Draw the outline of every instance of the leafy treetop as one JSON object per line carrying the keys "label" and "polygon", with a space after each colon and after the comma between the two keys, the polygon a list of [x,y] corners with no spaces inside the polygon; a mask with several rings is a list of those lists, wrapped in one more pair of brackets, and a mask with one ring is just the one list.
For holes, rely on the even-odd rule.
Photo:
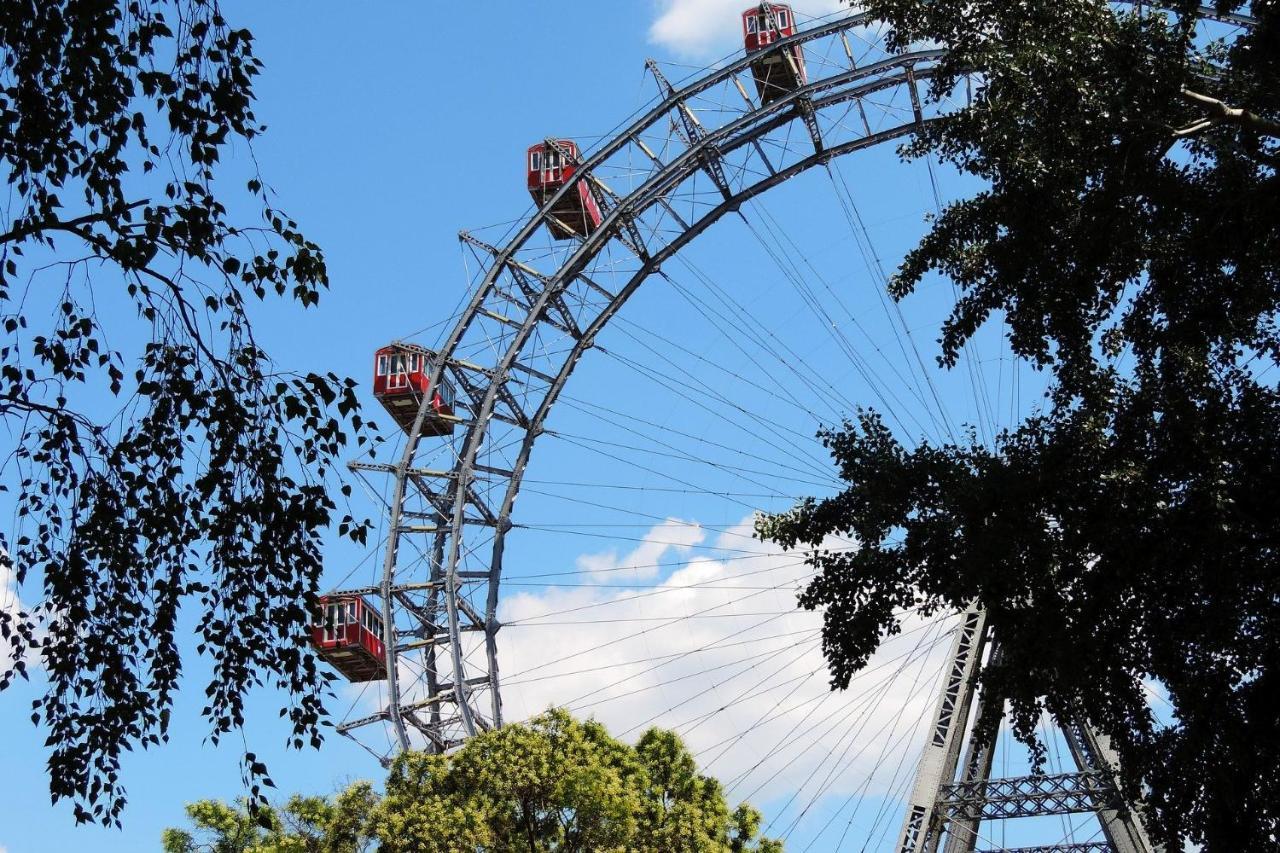
{"label": "leafy treetop", "polygon": [[511,725],[476,736],[450,757],[416,752],[402,753],[391,768],[384,797],[377,798],[363,782],[344,791],[332,804],[323,799],[294,797],[280,813],[267,809],[256,823],[244,809],[206,800],[187,807],[195,831],[168,829],[163,837],[167,853],[194,853],[198,850],[234,853],[359,853],[376,841],[379,852],[448,853],[460,850],[484,851],[673,853],[782,853],[782,843],[759,837],[760,814],[745,802],[730,813],[718,781],[699,774],[694,759],[675,733],[651,728],[634,747],[615,741],[597,721],[579,722],[563,711],[553,710],[524,725]]}

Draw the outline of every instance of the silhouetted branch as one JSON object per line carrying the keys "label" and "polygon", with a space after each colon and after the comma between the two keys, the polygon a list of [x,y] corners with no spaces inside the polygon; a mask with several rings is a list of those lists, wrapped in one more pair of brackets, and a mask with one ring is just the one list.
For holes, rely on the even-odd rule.
{"label": "silhouetted branch", "polygon": [[141,200],[122,207],[87,215],[68,221],[48,219],[23,225],[0,235],[0,244],[11,242],[35,235],[48,230],[74,231],[85,225],[109,220],[120,216],[125,212],[146,204],[149,200]]}

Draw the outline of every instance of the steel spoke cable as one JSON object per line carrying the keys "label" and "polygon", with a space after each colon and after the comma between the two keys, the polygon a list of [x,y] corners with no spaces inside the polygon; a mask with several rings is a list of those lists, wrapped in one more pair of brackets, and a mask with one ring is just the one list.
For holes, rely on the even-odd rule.
{"label": "steel spoke cable", "polygon": [[[569,400],[570,406],[599,419],[639,435],[644,434],[626,427],[601,415],[584,411],[585,406],[661,430],[666,434],[687,438],[698,443],[726,450],[736,454],[758,459],[759,453],[755,453],[736,447],[672,428],[638,416],[629,414],[596,404],[562,395],[562,399]],[[805,458],[795,454],[794,445],[790,448],[777,447],[801,464],[812,467],[820,477],[829,474],[830,466],[829,462]],[[758,433],[751,436],[758,439]]]}
{"label": "steel spoke cable", "polygon": [[[822,391],[774,349],[757,333],[735,320],[728,318],[687,289],[667,273],[660,273],[660,277],[672,285],[673,290],[679,295],[714,328],[746,359],[757,366],[760,371],[782,395],[820,424],[824,422],[823,418],[796,398],[788,384],[780,380],[767,370],[742,346],[740,339],[745,337],[785,367],[813,392],[816,398],[822,400],[833,413],[840,411],[830,399],[825,399]],[[743,316],[760,325],[739,302],[726,302],[726,307],[736,308]],[[691,262],[684,258],[677,256],[690,270],[694,269]],[[699,273],[699,277],[705,284],[710,278]],[[714,321],[713,315],[720,318],[721,324]],[[720,290],[717,286],[711,292],[719,294]],[[678,349],[689,351],[677,345]],[[743,378],[734,373],[735,378]],[[732,335],[729,330],[738,333]]]}
{"label": "steel spoke cable", "polygon": [[[779,460],[762,459],[760,453],[724,444],[669,428],[644,419],[609,410],[605,410],[642,424],[646,424],[661,430],[664,434],[684,438],[719,449],[727,450],[734,454],[760,462],[777,465],[785,470],[792,470]],[[655,438],[651,434],[619,422],[598,412],[593,412],[572,401],[567,401],[567,406],[599,420],[627,433],[679,454],[683,458],[688,458],[710,462],[690,451],[685,450],[669,442]],[[815,477],[830,477],[830,464],[823,464],[791,454],[792,458],[809,468]],[[770,471],[764,471],[743,467],[743,471],[769,476],[774,474]],[[645,452],[656,452],[648,448],[639,448]],[[619,447],[628,447],[619,443]],[[721,465],[728,463],[714,463]]]}
{"label": "steel spoke cable", "polygon": [[[725,641],[757,629],[780,618],[782,615],[774,615],[762,621],[734,631],[704,646],[684,652],[669,660],[664,660],[639,673],[634,673],[598,687],[571,700],[568,704],[576,703],[609,689],[620,686],[633,679],[645,675],[671,663],[677,662],[695,654],[711,649],[716,649]],[[599,648],[649,633],[654,629],[647,630],[568,656],[573,657],[595,652]]]}
{"label": "steel spoke cable", "polygon": [[[792,750],[789,759],[781,765],[770,769],[768,776],[750,791],[742,795],[743,800],[752,801],[767,786],[821,744],[826,751],[784,803],[774,810],[774,815],[761,831],[767,833],[785,816],[800,791],[804,790],[832,758],[845,740],[851,737],[856,740],[867,723],[876,713],[900,675],[901,671],[888,674],[877,692],[864,694],[844,707],[838,707],[817,725],[835,719],[818,734],[808,733],[808,741],[803,749]],[[748,773],[740,775],[731,785],[733,790],[739,790],[755,772],[755,766]],[[767,759],[780,754],[784,744],[795,741],[794,736],[770,750]],[[824,746],[834,734],[835,747]],[[763,760],[755,765],[762,766]]]}
{"label": "steel spoke cable", "polygon": [[[682,253],[676,256],[676,260],[690,272],[724,308],[738,315],[736,320],[727,317],[695,293],[667,274],[662,277],[705,317],[710,314],[720,317],[725,324],[770,355],[837,413],[850,409],[854,405],[830,380],[809,366],[808,360],[800,356],[775,333],[775,323],[765,323],[748,310],[746,306]],[[738,338],[720,330],[731,343],[737,344]],[[775,348],[774,344],[785,351],[785,355]],[[684,347],[674,344],[679,349],[688,352]],[[817,385],[826,385],[825,391]]]}
{"label": "steel spoke cable", "polygon": [[[759,690],[754,684],[732,699],[716,708],[672,726],[673,730],[683,735],[687,736],[704,724]],[[825,661],[817,667],[782,682],[768,682],[774,690],[800,682],[805,685],[818,673],[826,671],[827,667]],[[764,719],[768,714],[775,710],[794,693],[784,691],[778,700],[760,719]],[[758,721],[745,727],[739,736],[744,736],[763,724]],[[695,756],[701,753],[695,751]],[[810,699],[815,701],[817,696]]]}
{"label": "steel spoke cable", "polygon": [[[663,626],[654,626],[621,636],[601,644],[550,660],[524,670],[525,675],[586,654],[593,654],[604,648],[649,634]],[[673,625],[709,614],[731,604],[736,604],[753,597],[764,594],[761,591],[730,602],[722,602],[691,614],[671,617],[667,625]],[[741,631],[761,626],[777,619],[786,614],[774,614],[761,622]],[[580,699],[593,694],[588,693],[574,700]],[[741,632],[736,632],[723,639],[734,636]]]}
{"label": "steel spoke cable", "polygon": [[[670,623],[670,617],[655,616],[653,617],[620,617],[605,619],[571,620],[547,622],[528,620],[520,620],[504,623],[504,627],[558,627],[579,625],[618,624],[657,622]],[[798,612],[794,608],[782,611],[767,611],[740,613],[708,614],[691,617],[689,621],[696,619],[730,619],[747,617],[792,615]]]}
{"label": "steel spoke cable", "polygon": [[775,472],[742,466],[734,466],[699,457],[691,453],[681,451],[677,448],[669,452],[650,447],[628,444],[614,440],[560,430],[547,429],[544,433],[561,439],[583,441],[611,448],[702,465],[733,476],[758,487],[767,488],[762,484],[749,475],[772,477],[813,486],[830,488],[837,480],[833,475],[829,484],[794,476],[779,475]]}
{"label": "steel spoke cable", "polygon": [[[832,396],[827,403],[839,417],[857,407],[825,377],[809,366],[809,360],[801,356],[779,339],[772,328],[758,320],[711,278],[682,256],[676,256],[729,310],[737,309],[747,321],[759,327],[760,333],[777,342],[790,357],[784,358],[758,334],[752,333],[740,326],[735,325],[743,334],[753,338],[757,345],[769,352],[786,367],[820,399],[825,393],[816,386],[815,382],[826,385]],[[882,389],[884,383],[866,360],[859,357],[852,359],[854,366],[872,391],[880,398],[882,406],[896,419],[896,409],[886,397],[897,397]],[[694,295],[681,288],[677,282],[671,282],[690,301],[705,304]],[[801,370],[812,373],[812,379]]]}
{"label": "steel spoke cable", "polygon": [[[859,247],[863,252],[864,261],[877,285],[874,289],[891,326],[896,322],[902,336],[895,336],[904,359],[908,359],[903,337],[910,344],[916,365],[928,388],[942,422],[953,443],[958,443],[955,431],[929,371],[925,366],[920,350],[905,320],[901,307],[897,301],[887,294],[887,288],[890,280],[855,202],[842,171],[838,165],[827,169],[842,210]],[[865,248],[858,238],[859,232],[866,243]],[[840,194],[843,186],[845,195]]]}
{"label": "steel spoke cable", "polygon": [[[620,733],[618,737],[624,737],[640,728],[646,726],[686,705],[755,670],[765,660],[759,660],[749,667],[719,682],[712,682],[706,687],[627,729]],[[773,676],[817,650],[821,642],[820,637],[815,640],[811,639],[799,641],[784,649],[770,650],[747,660],[772,658],[780,652],[799,648],[800,652],[769,676],[759,680],[766,683]],[[732,703],[726,703],[711,713],[718,714]],[[680,731],[681,723],[670,727],[675,731]],[[710,673],[704,672],[688,677],[698,677]],[[669,685],[674,681],[666,681],[663,685]]]}
{"label": "steel spoke cable", "polygon": [[[562,437],[562,440],[605,457],[665,479],[669,481],[690,487],[700,491],[709,491],[702,487],[669,473],[618,455],[584,442],[579,442],[574,439]],[[732,497],[729,502],[754,512],[758,507]]]}
{"label": "steel spoke cable", "polygon": [[[653,590],[653,584],[632,584],[605,582],[592,584],[588,583],[567,583],[555,584],[552,588],[543,582],[504,581],[504,586],[529,587],[560,589],[576,589],[625,590],[632,589]],[[748,585],[719,585],[698,584],[688,586],[663,588],[667,591],[679,591],[691,589],[708,590],[766,590],[777,589],[777,587],[754,586]]]}
{"label": "steel spoke cable", "polygon": [[[881,802],[867,834],[868,839],[888,816],[895,815],[905,802],[908,789],[913,780],[914,773],[902,774],[910,750],[900,747],[898,761],[887,786],[889,795],[881,798]],[[864,782],[856,794],[856,801],[853,794],[849,799],[856,802],[847,822],[839,843],[838,848],[843,846],[844,839],[851,828],[864,800],[864,795],[879,768],[877,766]],[[925,704],[912,727],[907,729],[898,740],[905,747],[907,738],[921,730],[932,708]],[[892,829],[892,823],[886,822],[876,845],[882,844],[886,833]],[[867,842],[863,841],[862,851],[867,850]]]}
{"label": "steel spoke cable", "polygon": [[[888,401],[890,396],[901,408],[902,402],[886,388],[866,358],[861,355],[822,303],[793,262],[789,263],[789,255],[783,247],[772,245],[743,212],[739,211],[740,217],[757,241],[813,314],[820,324],[880,400],[888,415],[906,429],[897,408]],[[922,431],[926,429],[908,410],[907,415]],[[758,202],[751,202],[751,209],[755,211],[764,209]],[[785,230],[774,221],[774,226],[778,233],[785,235]]]}
{"label": "steel spoke cable", "polygon": [[[806,253],[802,252],[786,231],[769,212],[763,204],[758,201],[753,203],[753,210],[758,211],[771,226],[770,233],[775,234],[790,245],[793,251],[789,253],[783,251],[783,257],[796,257],[800,258],[833,301],[843,312],[848,322],[864,336],[898,381],[909,388],[925,412],[929,415],[935,430],[941,430],[917,384],[908,379],[888,357],[859,321],[854,313],[827,280],[814,266]],[[834,327],[838,327],[834,319],[824,310],[823,315]],[[799,280],[804,281],[797,268],[796,275]],[[923,425],[913,417],[918,427],[923,429]],[[896,396],[891,394],[896,402],[901,403]],[[870,364],[864,359],[869,371]],[[814,300],[820,305],[820,300]]]}
{"label": "steel spoke cable", "polygon": [[[667,363],[671,369],[666,371],[657,370],[611,350],[603,350],[605,355],[623,364],[682,399],[718,418],[737,430],[746,430],[741,421],[711,407],[708,402],[721,404],[728,410],[744,416],[760,428],[771,434],[779,443],[768,441],[764,443],[786,454],[795,454],[799,448],[816,445],[813,434],[803,433],[764,417],[736,402],[732,401],[697,377],[686,375],[683,367],[669,357],[645,343],[633,338],[641,346]],[[688,393],[677,390],[673,385],[688,389]],[[754,438],[761,439],[760,433],[754,433]]]}
{"label": "steel spoke cable", "polygon": [[[656,596],[706,588],[698,584],[691,585],[650,587],[648,591],[642,594],[608,599],[550,612],[536,616],[504,623],[506,625],[531,625],[537,620],[603,607],[627,605]],[[799,578],[789,580],[781,584],[768,587],[759,587],[752,591],[778,591],[791,587],[796,583],[816,576],[816,571]],[[793,568],[804,563],[790,563],[780,568]],[[726,589],[744,589],[730,586]],[[668,617],[653,617],[659,619]]]}
{"label": "steel spoke cable", "polygon": [[[869,711],[874,712],[882,698],[899,676],[918,658],[923,659],[939,640],[948,636],[948,631],[921,650],[924,637],[896,668],[888,672],[882,680],[872,683],[880,688],[877,690],[870,688],[845,706],[837,708],[825,717],[817,721],[816,725],[822,725],[842,712],[851,715],[865,704],[869,705]],[[726,784],[726,789],[735,789],[742,784],[771,757],[807,735],[797,730],[778,744],[771,754],[740,773]],[[790,766],[817,743],[821,739],[815,739],[803,750],[793,754],[790,760],[775,773]],[[840,723],[836,723],[823,734],[829,734]],[[837,691],[831,691],[828,696],[837,696]],[[938,620],[930,625],[940,624]],[[745,799],[751,799],[749,794]]]}
{"label": "steel spoke cable", "polygon": [[[756,662],[751,667],[738,673],[734,677],[744,674],[758,665],[763,659],[770,658],[777,653],[776,649],[757,653],[757,654],[719,664],[705,669],[639,687],[620,694],[605,697],[584,703],[570,703],[566,705],[567,709],[577,712],[622,699],[629,699],[652,690],[665,689],[675,684],[692,679],[700,679],[718,671],[746,663]],[[791,647],[807,642],[802,640]],[[634,729],[628,729],[624,734],[628,733]],[[808,645],[815,645],[811,641]]]}
{"label": "steel spoke cable", "polygon": [[[572,576],[587,574],[602,574],[640,569],[661,568],[669,567],[674,568],[680,568],[692,565],[694,561],[673,561],[669,563],[652,563],[631,565],[598,569],[580,569],[557,572],[551,572],[519,575],[520,579],[559,577]],[[743,555],[728,556],[714,560],[718,563],[725,563],[734,561],[756,559],[768,555],[753,552]],[[816,553],[821,550],[828,550],[832,554],[854,549],[794,549],[791,553]],[[744,577],[754,573],[731,576],[729,577]],[[775,567],[760,572],[777,570]]]}
{"label": "steel spoke cable", "polygon": [[[714,490],[678,489],[667,487],[598,482],[568,481],[541,479],[524,479],[524,484],[559,486],[577,489],[605,489],[648,492],[681,495],[701,495],[714,497],[762,499],[780,497],[795,501],[801,500],[801,496],[778,493],[745,493]],[[549,496],[568,498],[568,496],[543,490],[537,493]]]}
{"label": "steel spoke cable", "polygon": [[[700,757],[713,749],[721,750],[704,762],[703,769],[708,769],[752,731],[779,718],[783,715],[771,716],[777,705],[773,709],[760,716],[756,721],[741,732],[714,743],[695,753],[695,757]],[[883,670],[904,659],[917,654],[918,649],[914,647],[893,657],[888,658],[862,670],[852,676],[850,682],[852,684],[876,672]],[[828,690],[818,696],[812,697],[786,710],[783,714],[788,714],[820,699],[826,699],[847,691]],[[934,628],[937,622],[932,621],[896,636],[895,639]],[[784,696],[778,704],[790,697]],[[824,661],[823,670],[827,666]]]}
{"label": "steel spoke cable", "polygon": [[737,548],[712,544],[674,542],[667,540],[657,540],[640,537],[628,536],[618,536],[602,533],[594,533],[583,530],[552,528],[525,527],[513,524],[513,528],[539,533],[588,538],[627,541],[659,545],[677,546],[683,548],[730,552],[740,554],[751,554],[756,556],[765,557],[769,556],[768,552],[753,551],[749,549]]}
{"label": "steel spoke cable", "polygon": [[[909,658],[884,681],[879,691],[867,695],[867,701],[861,712],[853,716],[849,729],[836,742],[837,748],[849,736],[849,746],[845,747],[844,755],[860,735],[888,696],[892,688],[908,669],[913,661]],[[814,768],[806,779],[791,795],[766,826],[765,831],[771,830],[774,824],[787,810],[829,760],[836,760],[834,748]],[[935,637],[932,642],[926,642],[927,632],[917,644],[915,651],[924,651],[916,656],[922,672],[928,660],[928,653],[941,638]],[[912,684],[912,688],[905,700],[908,704],[920,689],[918,672]],[[793,757],[792,762],[805,754],[822,740],[816,739]],[[746,795],[746,800],[753,800],[768,781],[758,786]],[[877,732],[897,724],[897,718],[890,718]],[[937,671],[940,676],[948,662],[944,661]],[[941,625],[943,620],[938,620],[933,624]]]}
{"label": "steel spoke cable", "polygon": [[[961,346],[971,386],[974,390],[975,404],[980,430],[982,426],[982,415],[985,407],[987,426],[983,437],[984,445],[993,446],[997,431],[996,425],[997,419],[994,412],[982,367],[981,353],[975,341],[971,337]],[[943,210],[943,205],[935,173],[932,153],[928,152],[924,156],[935,207],[936,214],[941,217]],[[959,291],[953,279],[948,278],[954,301],[958,303],[960,298]],[[1001,317],[1002,339],[1007,337],[1007,325]]]}
{"label": "steel spoke cable", "polygon": [[[899,735],[897,741],[892,742],[886,741],[872,771],[866,774],[862,782],[835,811],[802,852],[808,851],[850,804],[855,805],[845,825],[845,829],[837,845],[837,849],[842,848],[845,838],[865,800],[866,794],[888,752],[895,749],[900,757],[887,787],[890,791],[897,787],[897,781],[909,752],[905,747],[910,740],[916,736],[931,709],[926,705],[912,726]],[[881,815],[877,814],[876,818],[873,822],[873,829],[878,823]],[[907,776],[904,781],[910,781],[911,776]],[[886,798],[881,807],[890,800]]]}
{"label": "steel spoke cable", "polygon": [[[782,837],[786,840],[795,829],[799,822],[822,797],[834,782],[842,763],[847,766],[860,757],[870,744],[863,744],[854,755],[845,760],[866,722],[851,739],[840,758],[833,761],[827,775],[811,796],[804,807],[783,832]],[[948,662],[944,663],[936,678],[921,684],[920,680],[924,667],[922,658],[922,664],[914,679],[906,701],[908,702],[924,689],[931,689],[940,678]],[[897,743],[903,743],[917,733],[924,718],[930,710],[926,703],[922,708],[915,725],[908,727],[897,736]],[[886,738],[882,743],[880,753],[876,761],[877,769],[894,742],[892,738]],[[897,730],[899,719],[888,720],[882,730],[887,727]],[[898,770],[902,766],[905,756],[905,750],[899,750]],[[874,770],[867,775],[868,780],[876,774]],[[796,792],[796,796],[803,792],[804,785]],[[868,713],[867,722],[871,719]]]}
{"label": "steel spoke cable", "polygon": [[[504,679],[503,683],[504,687],[516,686],[575,676],[664,661],[676,657],[688,656],[690,652],[672,652],[666,654],[607,664],[555,674],[539,676],[527,679]],[[702,647],[694,650],[692,654],[760,643],[768,640],[790,638],[802,635],[811,635],[820,629],[810,628],[797,631],[793,631],[742,640],[735,643],[729,643],[714,648]]]}
{"label": "steel spoke cable", "polygon": [[[738,702],[742,697],[757,689],[752,685],[732,699],[709,711],[683,722],[672,725],[672,729],[687,737],[703,723],[721,713]],[[786,686],[796,681],[810,678],[814,672],[825,669],[825,663],[816,670],[805,673],[783,682],[777,683],[773,682],[774,677],[816,650],[821,641],[820,635],[817,644],[812,643],[805,645],[800,654],[760,680],[760,682],[773,684],[775,689]],[[652,722],[660,717],[670,713],[695,698],[699,698],[704,693],[722,686],[733,679],[729,679],[670,707],[646,722]],[[821,628],[814,628],[810,633],[820,634]]]}
{"label": "steel spoke cable", "polygon": [[[887,400],[890,395],[901,405],[896,396],[882,387],[882,380],[874,379],[875,371],[849,340],[839,325],[834,320],[795,266],[783,261],[789,261],[788,254],[782,247],[773,245],[746,216],[744,212],[739,211],[740,217],[757,242],[781,272],[829,336],[880,400],[888,415],[905,427],[896,408]],[[752,210],[761,209],[759,204],[752,202]],[[911,419],[915,420],[913,415],[907,414]]]}

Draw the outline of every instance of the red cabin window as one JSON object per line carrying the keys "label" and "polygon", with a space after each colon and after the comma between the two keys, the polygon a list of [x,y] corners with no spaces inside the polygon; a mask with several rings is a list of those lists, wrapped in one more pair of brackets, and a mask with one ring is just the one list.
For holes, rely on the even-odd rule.
{"label": "red cabin window", "polygon": [[794,35],[794,16],[789,6],[778,4],[762,4],[750,8],[743,13],[743,23],[746,48],[749,52],[763,48],[780,38]]}

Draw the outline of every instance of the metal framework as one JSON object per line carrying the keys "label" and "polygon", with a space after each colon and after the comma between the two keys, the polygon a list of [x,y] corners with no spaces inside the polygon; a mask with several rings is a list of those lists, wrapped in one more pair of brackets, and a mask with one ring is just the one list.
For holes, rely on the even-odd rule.
{"label": "metal framework", "polygon": [[[400,458],[394,463],[352,465],[363,474],[390,474],[389,527],[381,584],[361,590],[381,598],[386,634],[388,680],[381,709],[337,725],[381,759],[410,746],[444,751],[502,720],[496,645],[498,592],[512,509],[530,453],[559,394],[600,330],[663,263],[721,218],[768,189],[844,154],[903,137],[938,114],[923,109],[918,87],[931,81],[941,50],[923,50],[890,56],[867,15],[850,15],[775,42],[768,51],[804,44],[809,57],[809,84],[763,106],[748,93],[755,53],[678,89],[650,62],[660,92],[657,102],[618,136],[582,160],[573,177],[500,248],[466,232],[459,236],[484,269],[465,309],[441,346],[430,380],[446,376],[459,389],[459,431],[454,439],[429,439],[421,436],[428,409],[421,406]],[[605,213],[601,228],[564,248],[548,247],[536,239],[557,201],[584,180]],[[358,737],[363,730],[390,729],[390,750],[376,746],[385,736]],[[794,123],[802,128],[803,146],[787,141]]]}
{"label": "metal framework", "polygon": [[[600,331],[643,283],[684,246],[762,192],[839,156],[902,138],[966,99],[967,84],[944,106],[921,96],[919,87],[931,83],[944,52],[930,48],[892,55],[868,14],[852,14],[778,40],[767,52],[805,46],[808,84],[764,105],[751,95],[751,66],[765,51],[740,59],[683,86],[671,85],[655,62],[647,63],[660,89],[656,101],[625,129],[583,159],[566,184],[500,246],[464,232],[459,237],[481,266],[469,300],[441,345],[430,375],[432,388],[446,376],[459,391],[456,436],[436,440],[422,435],[430,406],[423,400],[399,458],[389,463],[352,463],[364,475],[389,475],[388,530],[380,583],[355,591],[379,598],[384,618],[387,680],[379,709],[336,726],[385,763],[396,751],[412,747],[444,752],[503,721],[497,651],[499,590],[513,507],[531,452],[559,395]],[[1004,803],[1011,809],[1116,805],[1101,771],[1049,792],[1040,781],[1009,780],[1007,788],[992,788],[983,773],[953,782],[977,669],[987,641],[984,616],[976,607],[965,614],[922,768],[899,850],[936,850],[939,822],[973,823]],[[561,246],[539,241],[556,203],[584,181],[601,206],[604,222],[591,235]],[[990,755],[971,746],[965,767],[990,766]],[[1086,731],[1076,738],[1082,755],[1097,746]],[[1095,845],[1065,845],[1043,850],[1112,850]]]}
{"label": "metal framework", "polygon": [[1076,843],[1056,844],[1033,847],[1007,848],[1000,848],[996,850],[985,850],[980,853],[1111,853],[1112,847],[1107,842],[1087,842],[1083,843]]}
{"label": "metal framework", "polygon": [[[1001,696],[984,695],[975,703],[976,686],[984,651],[994,660],[1001,654],[976,603],[963,614],[962,623],[953,642],[947,679],[937,700],[932,737],[923,752],[897,845],[897,853],[973,853],[982,837],[979,825],[987,820],[1087,813],[1096,814],[1106,842],[1095,845],[1022,848],[1026,851],[1095,850],[1111,853],[1156,853],[1139,818],[1140,806],[1123,800],[1117,780],[1118,759],[1104,738],[1085,725],[1073,722],[1062,731],[1078,770],[1071,773],[991,779],[996,739],[1005,704]],[[959,761],[961,744],[968,742],[963,762]]]}

